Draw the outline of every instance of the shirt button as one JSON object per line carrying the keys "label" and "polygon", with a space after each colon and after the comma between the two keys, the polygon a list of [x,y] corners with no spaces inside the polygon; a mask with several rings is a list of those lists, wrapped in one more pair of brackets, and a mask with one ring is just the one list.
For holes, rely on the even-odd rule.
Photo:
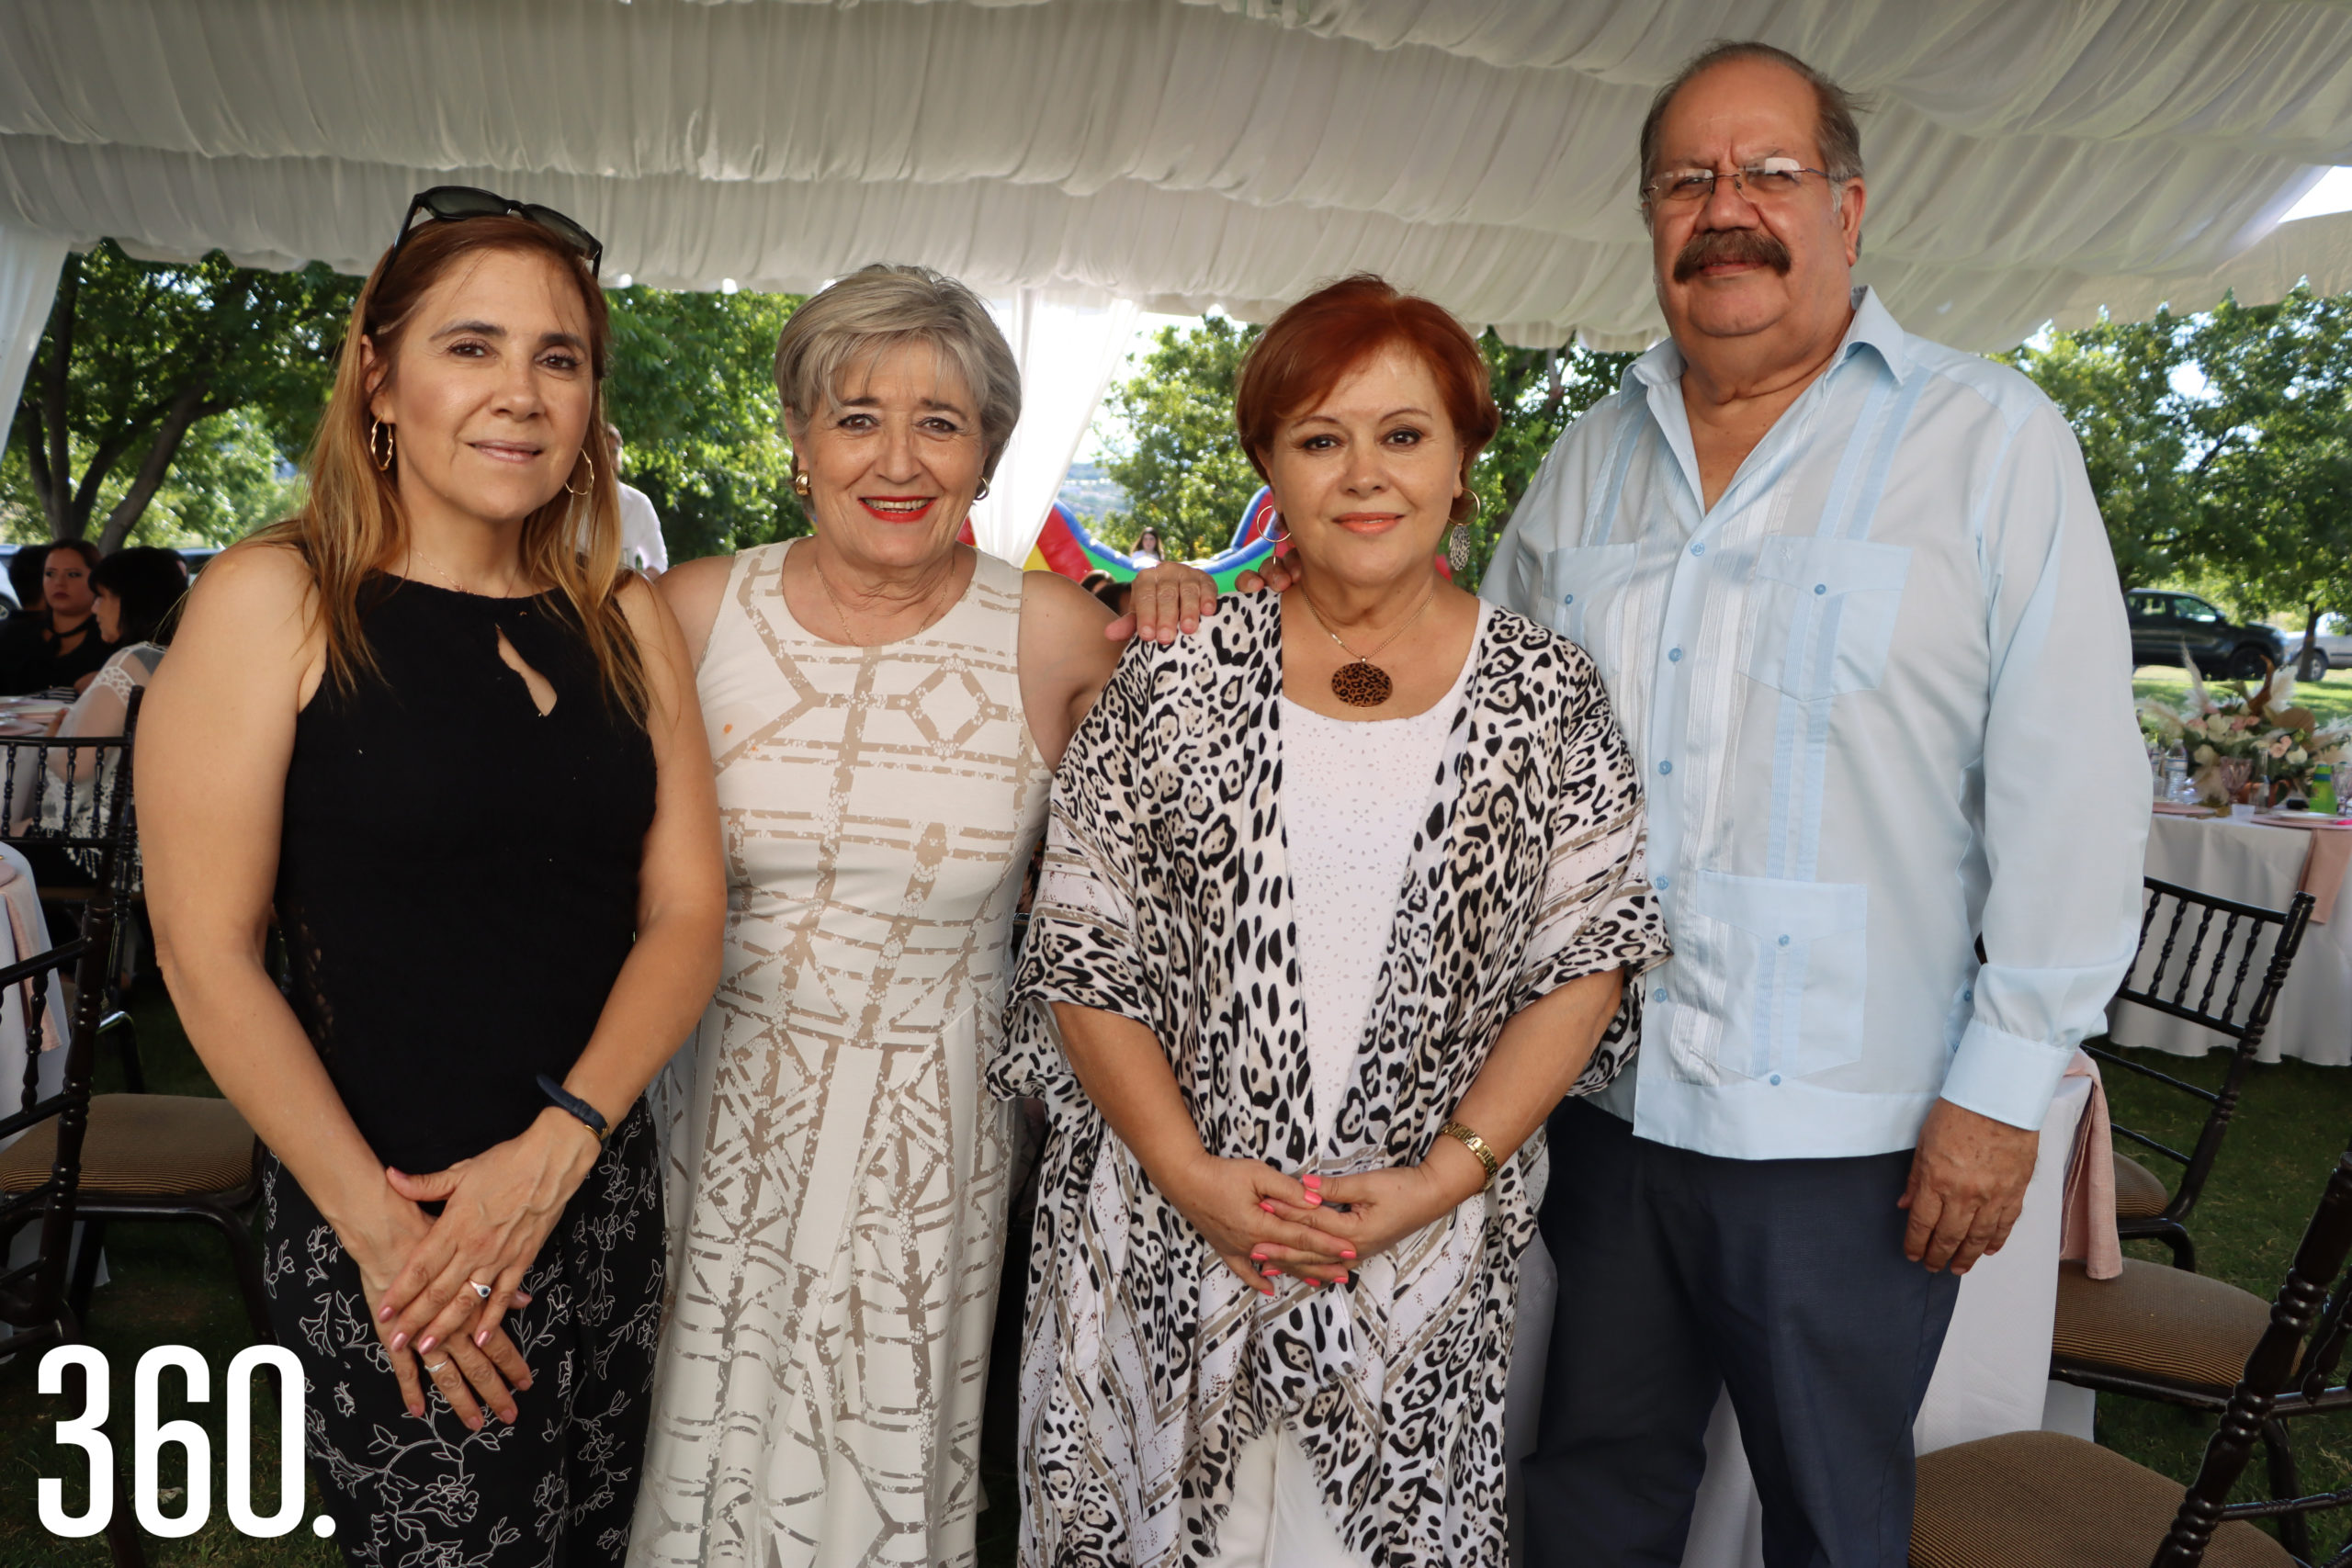
{"label": "shirt button", "polygon": [[1973,994],[1972,987],[1963,990],[1963,999],[1973,1001]]}
{"label": "shirt button", "polygon": [[1683,657],[1682,650],[1678,647],[1670,649],[1668,656],[1670,661],[1679,662]]}
{"label": "shirt button", "polygon": [[1690,553],[1694,557],[1702,556],[1706,547],[1702,543],[1695,543],[1690,547]]}
{"label": "shirt button", "polygon": [[1661,761],[1658,766],[1658,772],[1662,774],[1670,774],[1673,770],[1673,765],[1670,761]]}
{"label": "shirt button", "polygon": [[1783,934],[1778,937],[1778,944],[1784,947],[1790,945],[1791,942],[1790,936]]}
{"label": "shirt button", "polygon": [[1826,583],[1821,583],[1816,585],[1814,591],[1816,595],[1826,595]]}
{"label": "shirt button", "polygon": [[1782,1081],[1781,1074],[1774,1074],[1770,1077],[1769,1081],[1771,1086],[1779,1086]]}
{"label": "shirt button", "polygon": [[1563,595],[1562,600],[1563,605],[1574,604],[1574,595],[1571,593]]}
{"label": "shirt button", "polygon": [[1666,998],[1666,990],[1661,987],[1654,989],[1651,999],[1655,1002],[1663,1002]]}
{"label": "shirt button", "polygon": [[1670,885],[1670,880],[1668,876],[1662,875],[1656,879],[1656,887],[1662,891],[1668,889]]}

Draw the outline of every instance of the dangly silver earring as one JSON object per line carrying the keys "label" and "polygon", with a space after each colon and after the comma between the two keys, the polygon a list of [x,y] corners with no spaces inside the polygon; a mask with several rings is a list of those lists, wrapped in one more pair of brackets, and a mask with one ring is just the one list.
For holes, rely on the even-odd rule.
{"label": "dangly silver earring", "polygon": [[[1451,527],[1445,550],[1445,556],[1450,571],[1456,576],[1465,571],[1470,562],[1472,541],[1468,522],[1464,519],[1457,522]],[[1476,515],[1480,511],[1480,502],[1476,491],[1467,492],[1471,504],[1472,514]]]}

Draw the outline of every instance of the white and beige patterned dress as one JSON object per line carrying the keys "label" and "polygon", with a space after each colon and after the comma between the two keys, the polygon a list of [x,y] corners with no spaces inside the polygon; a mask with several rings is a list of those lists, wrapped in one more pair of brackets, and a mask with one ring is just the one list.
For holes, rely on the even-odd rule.
{"label": "white and beige patterned dress", "polygon": [[695,1037],[656,1082],[667,1135],[672,1297],[657,1373],[649,1450],[628,1560],[633,1568],[969,1563],[974,1552],[979,1427],[1007,1207],[1008,1109],[984,1092],[985,1059],[999,1052],[1010,922],[1044,821],[1051,777],[1025,726],[1015,665],[1023,573],[984,554],[961,601],[920,636],[870,649],[821,641],[794,621],[780,587],[787,543],[738,556],[697,676],[722,805],[731,896],[721,982]]}

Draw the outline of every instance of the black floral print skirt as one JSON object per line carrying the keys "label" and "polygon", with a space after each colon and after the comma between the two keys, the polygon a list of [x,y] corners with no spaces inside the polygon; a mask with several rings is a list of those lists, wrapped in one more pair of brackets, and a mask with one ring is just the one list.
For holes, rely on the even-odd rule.
{"label": "black floral print skirt", "polygon": [[430,1563],[435,1568],[582,1568],[622,1562],[641,1470],[665,1261],[657,1136],[641,1100],[619,1124],[523,1282],[534,1300],[504,1321],[535,1381],[515,1397],[519,1419],[469,1433],[428,1380],[424,1418],[410,1417],[366,1305],[357,1268],[304,1191],[272,1155],[264,1161],[265,1280],[276,1338],[295,1352],[307,1372],[308,1454],[346,1561],[359,1568]]}

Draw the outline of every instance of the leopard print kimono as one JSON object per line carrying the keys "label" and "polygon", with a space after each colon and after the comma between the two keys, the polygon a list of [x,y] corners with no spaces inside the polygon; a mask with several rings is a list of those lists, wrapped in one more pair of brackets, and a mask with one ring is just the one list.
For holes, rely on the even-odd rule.
{"label": "leopard print kimono", "polygon": [[[1358,1267],[1348,1288],[1324,1289],[1284,1276],[1271,1298],[1247,1289],[1153,1186],[1075,1082],[1046,1004],[1069,1002],[1132,1017],[1156,1032],[1210,1153],[1332,1175],[1419,1161],[1515,1012],[1570,979],[1623,966],[1636,974],[1665,956],[1664,931],[1644,875],[1641,799],[1628,754],[1590,660],[1570,643],[1506,610],[1490,615],[1414,842],[1357,1069],[1329,1148],[1317,1153],[1282,814],[1280,602],[1267,594],[1227,599],[1198,637],[1133,647],[1069,750],[1057,778],[1045,876],[1012,998],[1007,1053],[990,1070],[998,1093],[1045,1097],[1054,1122],[1041,1173],[1023,1378],[1023,1562],[1034,1568],[1167,1568],[1212,1557],[1241,1446],[1280,1420],[1294,1428],[1321,1477],[1327,1508],[1353,1551],[1394,1568],[1504,1562],[1503,1412],[1519,1258],[1534,1227],[1529,1176],[1543,1149],[1541,1133],[1502,1169],[1490,1192]],[[1623,1069],[1635,1037],[1621,1011],[1576,1089],[1596,1091]]]}

